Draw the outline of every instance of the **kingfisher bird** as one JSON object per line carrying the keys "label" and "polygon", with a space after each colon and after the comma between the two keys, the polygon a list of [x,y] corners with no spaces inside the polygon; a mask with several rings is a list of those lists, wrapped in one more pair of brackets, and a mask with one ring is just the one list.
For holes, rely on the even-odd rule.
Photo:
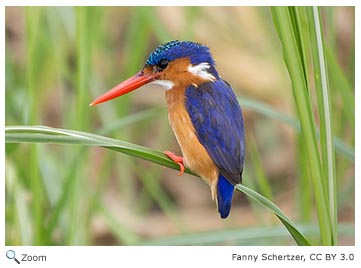
{"label": "kingfisher bird", "polygon": [[165,89],[165,95],[168,108],[168,115],[169,121],[180,147],[183,157],[178,156],[168,150],[164,152],[167,156],[178,164],[182,175],[186,166],[210,185],[212,198],[216,203],[221,218],[227,218],[230,212],[235,185],[241,183],[245,152],[244,127],[241,107],[229,83],[222,79],[215,68],[215,62],[208,47],[197,42],[175,40],[159,45],[149,56],[140,72],[119,84],[92,102],[91,106],[107,101],[130,92],[148,84],[158,85]]}

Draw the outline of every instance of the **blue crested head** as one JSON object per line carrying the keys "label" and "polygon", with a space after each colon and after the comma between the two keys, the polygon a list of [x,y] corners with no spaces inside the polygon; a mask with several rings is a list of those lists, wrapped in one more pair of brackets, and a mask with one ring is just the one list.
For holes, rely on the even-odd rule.
{"label": "blue crested head", "polygon": [[176,59],[181,58],[189,58],[192,64],[195,65],[205,62],[209,63],[210,65],[214,65],[214,61],[208,47],[202,44],[188,41],[181,41],[175,40],[161,45],[156,48],[149,56],[146,62],[146,65],[157,65],[163,60],[170,62]]}

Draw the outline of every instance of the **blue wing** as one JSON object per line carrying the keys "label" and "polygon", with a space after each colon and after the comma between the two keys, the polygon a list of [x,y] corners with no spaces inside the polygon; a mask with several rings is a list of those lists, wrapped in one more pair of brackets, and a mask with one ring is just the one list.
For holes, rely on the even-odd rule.
{"label": "blue wing", "polygon": [[206,149],[210,156],[225,178],[233,185],[241,183],[244,158],[244,130],[242,112],[233,90],[228,83],[221,79],[219,79],[214,82],[203,83],[199,87],[189,86],[186,90],[186,98],[185,105],[197,133],[197,136],[200,142]]}

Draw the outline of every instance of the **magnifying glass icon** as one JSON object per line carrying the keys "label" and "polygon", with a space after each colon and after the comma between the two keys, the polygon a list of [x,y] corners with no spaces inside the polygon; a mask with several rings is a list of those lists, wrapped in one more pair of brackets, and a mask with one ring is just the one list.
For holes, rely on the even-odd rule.
{"label": "magnifying glass icon", "polygon": [[19,260],[16,259],[15,255],[15,251],[11,250],[8,250],[6,253],[6,257],[9,259],[14,259],[14,261],[15,261],[19,264],[20,264]]}

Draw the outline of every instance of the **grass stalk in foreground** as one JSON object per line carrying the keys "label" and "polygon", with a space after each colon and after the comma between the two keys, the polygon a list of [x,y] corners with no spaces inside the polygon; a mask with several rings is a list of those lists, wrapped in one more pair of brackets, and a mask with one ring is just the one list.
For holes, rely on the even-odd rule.
{"label": "grass stalk in foreground", "polygon": [[333,241],[332,242],[333,245],[337,244],[337,189],[336,180],[334,146],[331,105],[327,74],[326,61],[323,42],[322,27],[319,14],[319,11],[317,7],[307,7],[307,16],[309,19],[311,43],[314,44],[312,48],[314,71],[314,76],[320,121],[320,135],[321,153],[323,172],[324,183],[327,194],[328,195],[329,209],[332,237]]}
{"label": "grass stalk in foreground", "polygon": [[[39,25],[42,17],[42,8],[34,7],[26,7],[26,52],[27,56],[26,61],[26,78],[28,99],[31,100],[30,103],[29,114],[25,117],[29,124],[36,123],[39,115],[38,103],[39,99],[37,95],[39,92],[37,83],[38,83],[41,65],[38,61],[39,59],[38,54],[41,48],[40,44],[37,41],[40,35]],[[38,149],[35,145],[30,149],[29,156],[29,169],[27,175],[29,178],[31,191],[34,194],[31,203],[33,212],[31,216],[32,221],[31,223],[34,229],[34,235],[32,244],[37,245],[41,245],[44,239],[44,235],[42,235],[43,225],[43,211],[42,207],[44,195],[42,191],[42,181],[38,169]]]}
{"label": "grass stalk in foreground", "polygon": [[[40,126],[13,126],[5,128],[6,142],[11,143],[22,143],[26,142],[31,143],[71,144],[74,145],[99,146],[120,152],[159,164],[173,169],[178,170],[179,166],[159,151],[130,143],[101,136],[89,133],[71,130],[59,129]],[[236,189],[240,191],[269,210],[277,216],[287,229],[298,245],[310,245],[310,243],[306,237],[302,234],[291,220],[272,202],[265,197],[254,191],[242,185],[237,185]],[[197,176],[188,169],[184,172]]]}
{"label": "grass stalk in foreground", "polygon": [[303,54],[302,32],[301,19],[298,15],[302,12],[302,7],[299,9],[295,7],[272,7],[272,14],[274,23],[282,45],[284,58],[292,83],[292,89],[301,126],[301,136],[304,142],[306,155],[310,169],[312,185],[313,187],[320,232],[322,243],[324,245],[332,245],[334,241],[329,208],[328,195],[324,186],[324,177],[320,154],[318,150],[317,135],[309,87],[310,83],[307,76],[306,55]]}

